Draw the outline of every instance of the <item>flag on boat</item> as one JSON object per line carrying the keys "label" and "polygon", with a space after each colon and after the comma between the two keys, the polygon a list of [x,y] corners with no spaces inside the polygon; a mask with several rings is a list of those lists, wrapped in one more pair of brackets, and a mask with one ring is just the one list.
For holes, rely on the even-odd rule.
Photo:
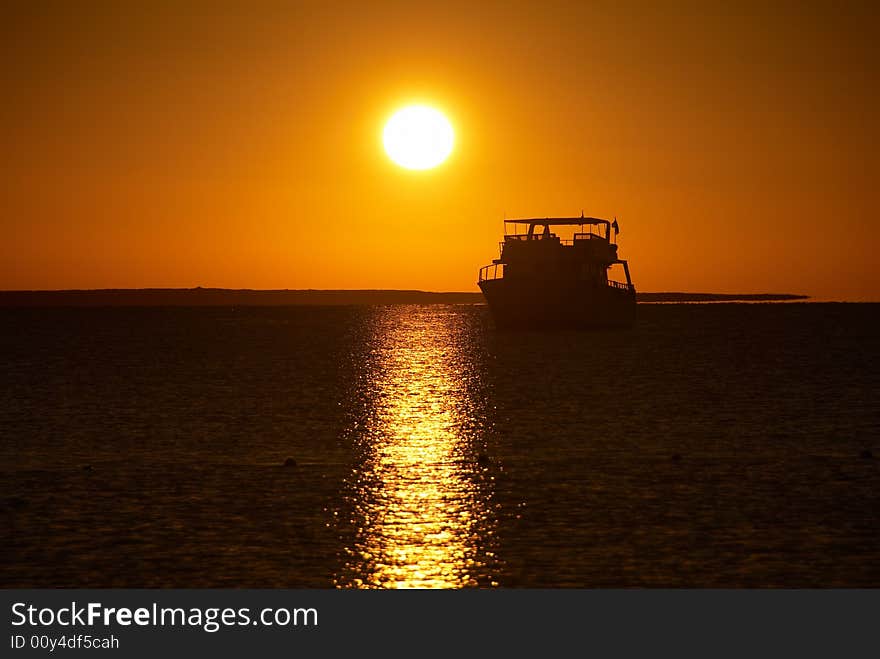
{"label": "flag on boat", "polygon": [[615,233],[615,235],[619,234],[619,226],[616,217],[615,217],[613,222],[611,226],[613,229]]}

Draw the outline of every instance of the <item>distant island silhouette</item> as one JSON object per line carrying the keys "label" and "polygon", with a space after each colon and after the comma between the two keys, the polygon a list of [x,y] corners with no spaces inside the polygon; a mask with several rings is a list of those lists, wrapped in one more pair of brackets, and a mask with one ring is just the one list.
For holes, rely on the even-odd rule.
{"label": "distant island silhouette", "polygon": [[[189,289],[117,289],[13,291],[0,291],[0,306],[7,307],[25,306],[30,307],[71,306],[86,307],[109,306],[242,306],[337,305],[438,304],[483,304],[485,300],[481,292],[432,292],[416,290],[269,290],[206,288],[197,287]],[[801,300],[808,299],[808,295],[767,293],[757,294],[738,294],[655,292],[637,294],[637,302],[720,302],[737,301],[760,302]]]}

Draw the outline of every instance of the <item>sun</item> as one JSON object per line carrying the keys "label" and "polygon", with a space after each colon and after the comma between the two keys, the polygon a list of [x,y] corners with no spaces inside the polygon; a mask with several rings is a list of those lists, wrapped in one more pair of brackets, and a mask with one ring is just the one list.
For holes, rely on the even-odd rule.
{"label": "sun", "polygon": [[410,105],[399,110],[387,121],[383,133],[383,143],[388,156],[397,164],[407,169],[422,170],[433,168],[445,161],[452,151],[454,140],[454,133],[451,123],[440,111],[426,105]]}

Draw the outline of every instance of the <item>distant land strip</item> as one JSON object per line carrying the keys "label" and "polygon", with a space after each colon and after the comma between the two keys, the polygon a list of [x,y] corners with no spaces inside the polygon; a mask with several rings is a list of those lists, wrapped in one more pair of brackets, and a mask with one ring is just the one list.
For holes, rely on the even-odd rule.
{"label": "distant land strip", "polygon": [[[481,293],[467,292],[431,292],[411,290],[272,290],[196,288],[192,289],[118,289],[31,291],[0,291],[0,307],[34,307],[69,306],[84,307],[111,306],[276,306],[299,305],[359,305],[416,304],[479,304],[485,301]],[[660,292],[636,294],[639,302],[712,302],[735,301],[785,301],[809,299],[806,295],[784,294],[729,294]]]}

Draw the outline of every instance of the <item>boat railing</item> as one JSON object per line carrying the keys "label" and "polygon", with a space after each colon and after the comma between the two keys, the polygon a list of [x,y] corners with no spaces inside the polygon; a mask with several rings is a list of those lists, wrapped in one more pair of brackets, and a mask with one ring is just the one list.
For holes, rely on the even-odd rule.
{"label": "boat railing", "polygon": [[[573,240],[569,239],[561,239],[557,241],[557,244],[566,245],[570,246],[574,244]],[[505,244],[509,244],[509,242],[505,241],[499,243],[499,249],[503,251]],[[528,239],[521,239],[524,243]],[[539,239],[533,239],[536,240],[541,240]],[[520,239],[517,239],[518,242]]]}
{"label": "boat railing", "polygon": [[479,272],[479,280],[480,282],[488,280],[502,279],[504,275],[504,263],[498,263],[496,264],[492,264],[482,267]]}
{"label": "boat railing", "polygon": [[510,234],[506,235],[504,241],[499,243],[499,247],[503,250],[505,243],[516,242],[530,242],[546,240],[550,240],[562,245],[568,246],[572,246],[576,244],[582,244],[587,241],[596,240],[606,241],[605,238],[595,233],[590,232],[588,233],[578,233],[574,234],[573,238],[561,239],[557,234],[553,233],[546,237],[543,233],[525,234]]}
{"label": "boat railing", "polygon": [[552,233],[546,235],[542,233],[536,233],[532,234],[506,234],[504,242],[519,242],[538,241],[545,240],[558,241],[559,239],[558,234]]}
{"label": "boat railing", "polygon": [[607,281],[609,287],[619,289],[630,291],[630,290],[634,290],[634,285],[623,282],[620,282],[612,280]]}
{"label": "boat railing", "polygon": [[[479,270],[479,282],[498,279],[503,279],[504,275],[504,263],[486,265]],[[607,285],[612,288],[628,291],[633,291],[634,287],[632,284],[613,280],[607,280]]]}

